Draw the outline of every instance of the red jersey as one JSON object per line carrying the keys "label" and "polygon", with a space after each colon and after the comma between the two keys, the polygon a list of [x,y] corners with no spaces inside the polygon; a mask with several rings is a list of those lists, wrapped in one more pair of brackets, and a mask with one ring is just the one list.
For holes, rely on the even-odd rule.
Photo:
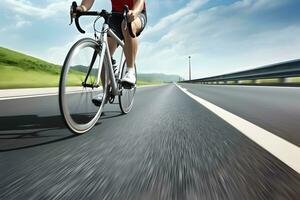
{"label": "red jersey", "polygon": [[[129,9],[131,10],[133,9],[134,1],[135,0],[111,0],[112,6],[112,11],[119,12],[123,12],[124,10],[124,6],[127,5],[128,5]],[[145,9],[145,3],[144,5],[144,11]]]}

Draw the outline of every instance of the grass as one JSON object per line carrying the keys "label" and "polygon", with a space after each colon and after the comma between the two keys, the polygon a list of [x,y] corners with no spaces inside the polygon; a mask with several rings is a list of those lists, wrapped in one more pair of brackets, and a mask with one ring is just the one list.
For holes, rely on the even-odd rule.
{"label": "grass", "polygon": [[240,80],[239,79],[238,84],[253,84],[253,80]]}
{"label": "grass", "polygon": [[277,78],[273,78],[275,79],[259,79],[255,80],[255,83],[258,84],[277,84],[281,83],[281,80]]}
{"label": "grass", "polygon": [[232,85],[236,84],[236,81],[226,81],[226,84]]}
{"label": "grass", "polygon": [[137,86],[150,85],[159,85],[164,83],[165,82],[153,81],[147,81],[137,80]]}
{"label": "grass", "polygon": [[60,71],[60,66],[52,64],[44,61],[12,50],[0,47],[0,72],[1,76],[0,83],[0,89],[19,88],[23,88],[46,87],[57,87],[58,83]]}
{"label": "grass", "polygon": [[[59,86],[59,82],[61,67],[57,65],[20,53],[6,48],[0,47],[0,89],[30,88],[55,87]],[[68,85],[73,86],[79,86],[83,79],[83,74],[78,71],[71,71],[69,75]],[[164,82],[154,81],[146,81],[138,80],[137,85],[156,85],[161,84]]]}
{"label": "grass", "polygon": [[[46,71],[36,70],[25,70],[17,66],[0,66],[0,72],[1,76],[0,83],[0,89],[4,89],[27,88],[31,88],[54,87],[58,87],[60,74],[50,73]],[[83,80],[82,73],[78,72],[73,72],[69,77],[68,85],[73,86],[79,86]],[[164,82],[158,82],[144,81],[138,80],[137,84],[138,86],[147,85],[158,85]]]}
{"label": "grass", "polygon": [[[51,87],[57,87],[59,83],[59,74],[55,74],[39,70],[25,70],[22,68],[14,66],[0,66],[0,72],[1,76],[0,83],[0,89],[26,88],[30,88]],[[81,81],[81,74],[79,73],[74,73],[70,75],[70,80],[68,81],[69,85],[75,86],[80,85]]]}
{"label": "grass", "polygon": [[52,74],[47,72],[34,70],[25,70],[22,68],[15,66],[0,66],[0,72],[1,76],[0,83],[0,88],[2,89],[17,88],[24,88],[45,87],[54,87],[58,85],[59,75]]}
{"label": "grass", "polygon": [[252,84],[263,85],[267,84],[269,85],[294,84],[299,84],[300,82],[300,77],[290,77],[286,78],[278,78],[266,79],[248,80],[231,81],[227,81],[209,82],[204,82],[204,84],[210,84],[208,85],[214,84],[218,84],[237,85],[241,84],[254,85]]}
{"label": "grass", "polygon": [[51,74],[58,75],[60,72],[60,67],[51,63],[46,62],[40,59],[35,58],[15,51],[8,49],[0,47],[0,66],[9,66],[18,67],[26,71],[28,70],[35,71],[40,71],[47,72]]}
{"label": "grass", "polygon": [[290,78],[285,78],[285,83],[300,83],[300,77],[288,77]]}

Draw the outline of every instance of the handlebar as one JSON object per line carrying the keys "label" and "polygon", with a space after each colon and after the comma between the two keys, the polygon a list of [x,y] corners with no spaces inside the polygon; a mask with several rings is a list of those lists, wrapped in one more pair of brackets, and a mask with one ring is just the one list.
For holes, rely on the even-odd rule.
{"label": "handlebar", "polygon": [[75,18],[71,15],[74,13],[76,14],[75,19],[75,23],[76,27],[80,33],[84,34],[85,32],[81,27],[79,22],[79,18],[82,16],[99,16],[103,17],[107,19],[109,15],[109,13],[107,11],[103,10],[100,12],[93,11],[89,12],[80,12],[76,10],[78,6],[76,2],[74,1],[71,6],[70,13],[71,20],[70,25],[73,23],[73,18]]}
{"label": "handlebar", "polygon": [[[76,13],[75,19],[75,23],[76,27],[80,33],[84,34],[85,32],[81,27],[79,22],[79,18],[82,16],[99,16],[104,18],[106,23],[108,22],[108,18],[113,14],[106,11],[107,10],[103,10],[100,12],[95,11],[91,11],[81,12],[76,10],[78,6],[76,2],[74,1],[71,6],[70,11],[70,15],[71,19],[70,26],[73,22],[73,18],[72,14]],[[129,9],[127,5],[124,6],[124,11],[123,16],[125,20],[127,23],[128,30],[131,37],[134,38],[137,36],[133,33],[132,28],[131,22],[128,22],[127,15],[129,11]]]}

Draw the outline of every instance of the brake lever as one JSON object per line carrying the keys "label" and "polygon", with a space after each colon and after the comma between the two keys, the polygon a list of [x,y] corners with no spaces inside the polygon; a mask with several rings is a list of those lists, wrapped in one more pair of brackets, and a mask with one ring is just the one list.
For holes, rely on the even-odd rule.
{"label": "brake lever", "polygon": [[70,13],[71,17],[70,15],[70,21],[69,25],[72,25],[73,21],[72,13],[71,15]]}
{"label": "brake lever", "polygon": [[70,9],[70,24],[68,25],[72,25],[73,21],[74,18],[72,14],[76,13],[77,3],[74,1],[73,1],[71,6]]}
{"label": "brake lever", "polygon": [[125,30],[127,30],[128,20],[127,16],[129,11],[129,9],[128,5],[125,5],[124,8],[123,16],[125,20],[126,24],[125,22]]}

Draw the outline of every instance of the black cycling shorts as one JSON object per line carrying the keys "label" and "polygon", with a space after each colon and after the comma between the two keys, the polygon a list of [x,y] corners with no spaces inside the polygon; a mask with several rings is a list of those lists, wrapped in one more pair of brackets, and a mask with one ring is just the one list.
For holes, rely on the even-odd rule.
{"label": "black cycling shorts", "polygon": [[[123,19],[123,14],[118,14],[120,13],[111,12],[113,13],[108,22],[109,26],[114,33],[122,40],[124,40],[124,38],[122,32],[122,27],[121,27]],[[144,29],[147,23],[147,18],[146,11],[142,11],[138,16],[138,17],[141,21],[141,30],[135,35],[138,36],[139,36]]]}

